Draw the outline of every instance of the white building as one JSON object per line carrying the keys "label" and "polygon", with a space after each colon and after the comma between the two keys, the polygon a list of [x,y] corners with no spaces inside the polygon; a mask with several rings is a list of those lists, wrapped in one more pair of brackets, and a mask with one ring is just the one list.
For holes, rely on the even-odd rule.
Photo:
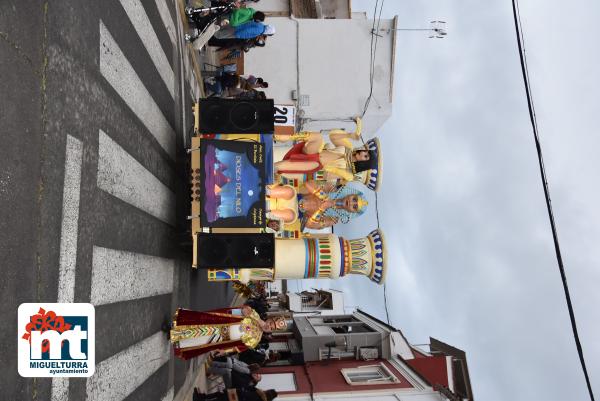
{"label": "white building", "polygon": [[334,289],[328,289],[326,290],[320,290],[297,292],[287,292],[286,297],[287,308],[294,316],[313,315],[317,314],[322,316],[333,315],[344,315],[344,297],[342,292]]}
{"label": "white building", "polygon": [[[244,73],[263,77],[270,84],[265,94],[279,104],[297,104],[298,121],[304,129],[348,128],[352,126],[349,120],[362,114],[365,103],[371,92],[371,74],[372,70],[373,91],[368,110],[363,119],[363,131],[367,137],[371,137],[390,115],[392,110],[396,32],[397,19],[380,21],[378,36],[372,36],[373,20],[367,19],[365,13],[352,13],[350,0],[263,0],[250,6],[267,14],[266,23],[276,26],[276,34],[268,39],[265,47],[253,49],[245,54]],[[371,70],[371,52],[372,38],[376,41],[376,56]]]}

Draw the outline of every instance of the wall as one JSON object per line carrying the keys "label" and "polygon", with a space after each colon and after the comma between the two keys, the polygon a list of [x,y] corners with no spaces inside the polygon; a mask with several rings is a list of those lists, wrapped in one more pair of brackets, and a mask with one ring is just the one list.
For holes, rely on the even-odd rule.
{"label": "wall", "polygon": [[[349,123],[316,121],[326,119],[347,119],[361,114],[370,89],[370,57],[372,21],[367,19],[311,19],[269,18],[268,22],[276,27],[277,33],[269,38],[264,48],[253,49],[245,55],[245,72],[265,77],[271,86],[264,92],[278,103],[293,103],[292,91],[308,96],[308,104],[299,103],[298,116],[313,120],[303,128],[314,129],[341,127],[348,128],[353,126]],[[369,138],[391,114],[393,78],[393,48],[395,32],[380,32],[374,70],[374,88],[369,110],[364,119],[364,131]],[[381,20],[380,29],[393,28],[394,20]]]}
{"label": "wall", "polygon": [[[389,363],[385,360],[367,361],[336,361],[307,363],[306,366],[293,366],[265,367],[260,370],[260,374],[287,373],[294,373],[297,387],[297,392],[281,392],[281,396],[287,396],[295,394],[310,394],[311,391],[316,394],[343,392],[347,392],[351,391],[357,393],[396,389],[412,389],[413,387],[405,377]],[[346,368],[352,368],[379,363],[383,362],[386,366],[400,381],[399,383],[374,385],[349,385],[345,380],[341,373],[341,369]]]}
{"label": "wall", "polygon": [[[326,347],[325,344],[346,338],[346,345],[349,350],[355,347],[375,347],[380,349],[380,355],[385,354],[386,350],[389,350],[387,342],[384,338],[387,334],[380,331],[361,333],[333,334],[320,334],[316,332],[314,328],[306,317],[294,317],[296,337],[300,339],[301,344],[305,361],[319,361],[319,348]],[[376,330],[380,328],[368,324],[367,325]],[[341,318],[347,315],[340,315]]]}
{"label": "wall", "polygon": [[[290,8],[289,7],[289,0],[262,0],[257,3],[248,3],[247,6],[259,11],[268,12],[289,12]],[[265,21],[268,23],[270,21]]]}
{"label": "wall", "polygon": [[[304,366],[272,366],[268,367],[264,367],[260,369],[259,373],[263,374],[286,373],[294,373],[295,375],[297,390],[296,392],[280,392],[279,394],[281,395],[298,393],[301,394],[308,394],[311,392],[311,388],[307,373]],[[261,388],[260,383],[257,387],[265,390],[269,390],[265,388]]]}

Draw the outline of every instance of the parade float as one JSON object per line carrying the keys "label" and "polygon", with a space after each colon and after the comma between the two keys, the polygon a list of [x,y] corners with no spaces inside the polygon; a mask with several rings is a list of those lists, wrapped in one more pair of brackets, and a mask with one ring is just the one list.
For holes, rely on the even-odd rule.
{"label": "parade float", "polygon": [[[307,229],[323,229],[338,223],[345,223],[363,213],[367,203],[357,186],[376,191],[381,183],[381,153],[377,138],[370,139],[359,146],[354,145],[361,137],[361,121],[357,118],[355,133],[338,129],[325,132],[294,132],[294,121],[280,114],[294,108],[289,106],[276,106],[272,133],[263,128],[237,133],[230,127],[214,131],[217,124],[229,124],[203,112],[202,108],[214,107],[214,103],[206,106],[201,101],[194,108],[195,123],[191,146],[188,150],[190,157],[191,212],[189,216],[193,245],[192,268],[207,269],[208,281],[267,281],[283,279],[338,278],[351,274],[364,275],[375,283],[382,284],[386,273],[385,245],[382,233],[378,229],[361,238],[349,240],[331,233],[306,233]],[[242,118],[237,125],[252,125]],[[232,259],[228,254],[240,254]]]}

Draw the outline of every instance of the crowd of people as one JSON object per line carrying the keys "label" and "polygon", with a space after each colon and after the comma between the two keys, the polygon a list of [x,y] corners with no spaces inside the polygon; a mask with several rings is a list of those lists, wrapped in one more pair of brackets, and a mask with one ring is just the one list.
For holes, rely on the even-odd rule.
{"label": "crowd of people", "polygon": [[[209,32],[213,33],[207,43],[210,46],[216,47],[220,50],[228,50],[232,52],[241,51],[248,52],[251,48],[265,46],[267,38],[275,34],[275,27],[265,23],[265,14],[250,7],[246,7],[246,3],[251,0],[223,1],[211,1],[210,7],[200,8],[186,8],[186,13],[195,26],[193,35],[186,35],[186,39],[192,42],[210,27],[214,28]],[[219,69],[216,75],[205,79],[204,84],[207,94],[211,97],[242,99],[267,99],[264,91],[260,90],[268,87],[268,83],[262,78],[251,75],[247,76],[242,76],[233,71],[225,71]]]}

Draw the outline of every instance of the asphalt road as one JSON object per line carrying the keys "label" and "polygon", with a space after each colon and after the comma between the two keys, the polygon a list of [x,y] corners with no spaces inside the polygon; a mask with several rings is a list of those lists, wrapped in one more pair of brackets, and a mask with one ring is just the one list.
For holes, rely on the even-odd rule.
{"label": "asphalt road", "polygon": [[[189,125],[192,120],[189,74],[181,63],[181,29],[173,0],[34,1],[4,0],[0,17],[0,211],[0,263],[2,274],[0,300],[0,364],[0,400],[171,400],[183,383],[189,364],[173,359],[166,337],[159,330],[177,306],[205,309],[227,306],[233,294],[229,286],[207,283],[205,273],[190,270],[190,250],[179,245],[189,207],[184,147],[189,143]],[[17,371],[17,307],[23,302],[92,302],[96,307],[96,373],[92,379],[57,380],[20,378]]]}

